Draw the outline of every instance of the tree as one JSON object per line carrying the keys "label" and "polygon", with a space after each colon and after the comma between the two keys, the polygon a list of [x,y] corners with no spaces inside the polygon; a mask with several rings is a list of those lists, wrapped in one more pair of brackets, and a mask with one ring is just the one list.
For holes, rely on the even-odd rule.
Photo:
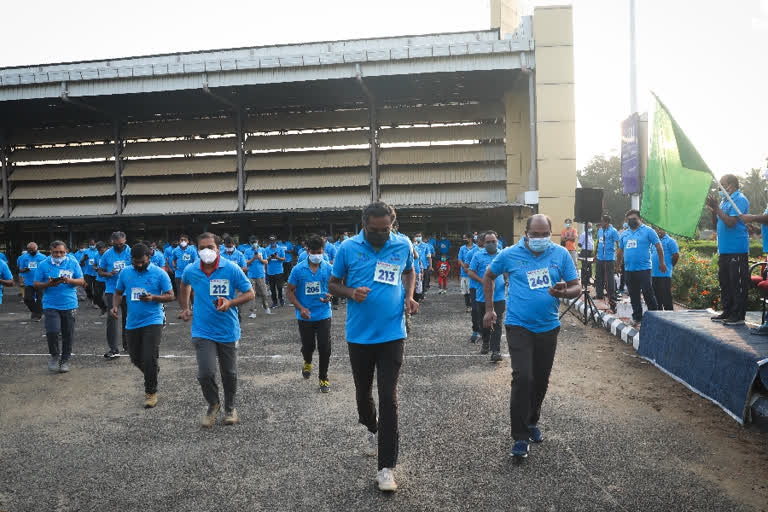
{"label": "tree", "polygon": [[768,203],[768,197],[766,193],[766,181],[761,175],[761,169],[753,168],[743,176],[739,177],[741,192],[746,196],[750,203],[750,213],[755,214],[762,214],[765,210]]}
{"label": "tree", "polygon": [[582,186],[588,188],[600,188],[604,190],[603,201],[603,211],[612,217],[613,224],[618,227],[622,225],[625,212],[631,207],[631,197],[623,194],[623,188],[621,170],[621,159],[617,156],[612,156],[608,159],[603,155],[597,155],[582,169],[577,172],[577,176]]}

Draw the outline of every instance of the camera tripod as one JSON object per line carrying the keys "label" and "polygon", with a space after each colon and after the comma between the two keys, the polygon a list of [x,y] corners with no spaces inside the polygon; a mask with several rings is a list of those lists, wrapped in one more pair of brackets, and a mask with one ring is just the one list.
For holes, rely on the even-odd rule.
{"label": "camera tripod", "polygon": [[[591,321],[595,327],[598,327],[600,322],[599,311],[594,301],[589,294],[588,284],[583,284],[582,291],[579,296],[575,298],[571,301],[566,309],[559,317],[561,319],[570,311],[586,326]],[[579,300],[580,298],[584,304],[583,316],[578,314],[578,309],[573,309]]]}

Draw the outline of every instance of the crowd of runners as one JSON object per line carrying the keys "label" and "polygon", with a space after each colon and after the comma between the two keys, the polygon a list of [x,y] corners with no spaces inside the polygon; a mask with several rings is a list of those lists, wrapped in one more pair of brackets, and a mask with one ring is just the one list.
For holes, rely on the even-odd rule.
{"label": "crowd of runners", "polygon": [[[307,380],[313,375],[313,355],[317,352],[319,392],[330,393],[331,322],[336,308],[346,305],[346,340],[355,388],[359,422],[364,425],[363,452],[379,458],[375,481],[382,491],[396,490],[395,473],[399,448],[397,387],[411,315],[416,315],[435,275],[441,295],[445,293],[452,270],[449,240],[398,233],[395,209],[379,201],[364,208],[360,233],[343,233],[335,243],[326,236],[312,235],[295,245],[271,235],[263,246],[255,236],[238,246],[231,236],[204,232],[193,239],[185,234],[165,247],[159,242],[126,243],[125,232],[113,232],[108,243],[92,240],[71,252],[63,241],[52,241],[45,256],[32,241],[17,261],[18,276],[32,320],[43,320],[49,349],[48,369],[52,372],[69,372],[80,292],[106,316],[106,360],[118,358],[122,349],[144,376],[144,408],[158,405],[158,358],[166,317],[164,304],[178,300],[178,318],[191,323],[191,337],[198,365],[197,379],[207,406],[199,424],[211,429],[221,411],[226,425],[239,423],[236,400],[238,378],[237,361],[243,310],[253,318],[287,305],[294,307],[303,358],[300,375]],[[494,230],[466,234],[457,255],[463,301],[455,306],[466,310],[472,334],[468,339],[495,363],[503,360],[500,343],[504,324],[512,369],[510,407],[512,447],[511,456],[527,457],[530,443],[544,440],[538,422],[553,362],[559,329],[558,300],[578,296],[582,285],[569,251],[551,241],[552,223],[544,214],[528,218],[524,237],[508,248]],[[0,289],[16,284],[7,264],[0,260]],[[373,398],[373,375],[377,377],[378,411]],[[217,365],[223,394],[223,406],[217,378]]]}

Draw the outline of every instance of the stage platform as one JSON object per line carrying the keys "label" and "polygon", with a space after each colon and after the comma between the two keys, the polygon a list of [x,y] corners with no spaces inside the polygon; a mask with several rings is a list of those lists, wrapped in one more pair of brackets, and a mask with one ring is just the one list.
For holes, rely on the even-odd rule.
{"label": "stage platform", "polygon": [[741,424],[750,420],[752,402],[758,392],[768,390],[768,337],[751,335],[747,325],[728,327],[710,320],[711,312],[699,310],[695,311],[655,311],[644,314],[637,348],[638,354],[695,392],[717,404]]}

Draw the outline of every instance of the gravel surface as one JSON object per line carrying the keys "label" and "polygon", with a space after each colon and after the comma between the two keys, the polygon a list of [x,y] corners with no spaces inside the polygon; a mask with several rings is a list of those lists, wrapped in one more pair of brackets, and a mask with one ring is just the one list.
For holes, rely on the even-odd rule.
{"label": "gravel surface", "polygon": [[160,400],[156,409],[144,410],[142,377],[125,356],[113,361],[103,360],[105,319],[84,304],[80,307],[71,373],[49,374],[42,324],[29,322],[25,308],[8,289],[0,314],[0,511],[252,510],[267,511],[470,510],[474,511],[561,510],[727,511],[768,510],[768,434],[742,428],[713,406],[636,357],[631,349],[600,329],[586,328],[569,317],[564,323],[541,424],[546,442],[532,446],[530,458],[518,464],[511,459],[508,420],[509,360],[493,365],[470,340],[469,317],[455,288],[447,295],[428,294],[420,315],[414,316],[400,383],[401,453],[396,475],[400,488],[395,494],[381,494],[373,485],[377,462],[359,453],[365,429],[357,423],[353,386],[344,339],[344,306],[334,313],[331,394],[320,394],[316,376],[302,380],[297,326],[292,307],[279,308],[274,315],[245,320],[239,359],[238,426],[224,426],[220,417],[211,431],[201,431],[197,422],[205,406],[196,378],[196,364],[189,340],[189,326],[176,319],[177,306],[171,304],[161,349]]}

